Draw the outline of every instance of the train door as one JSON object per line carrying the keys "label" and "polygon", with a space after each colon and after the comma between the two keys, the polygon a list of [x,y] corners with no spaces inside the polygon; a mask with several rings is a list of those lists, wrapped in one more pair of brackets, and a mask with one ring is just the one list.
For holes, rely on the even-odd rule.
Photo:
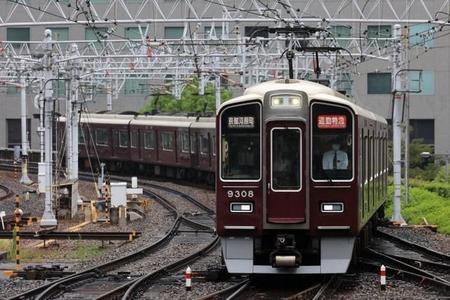
{"label": "train door", "polygon": [[303,150],[305,131],[305,127],[304,123],[294,121],[270,122],[267,126],[267,157],[267,169],[266,178],[267,182],[266,213],[268,223],[283,224],[288,224],[303,223],[305,220],[305,208],[306,204],[304,176],[302,170],[305,163],[305,155]]}

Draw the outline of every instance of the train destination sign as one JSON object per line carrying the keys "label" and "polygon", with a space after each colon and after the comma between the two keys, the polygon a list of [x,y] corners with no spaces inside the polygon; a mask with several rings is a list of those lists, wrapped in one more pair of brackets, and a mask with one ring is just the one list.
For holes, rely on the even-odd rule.
{"label": "train destination sign", "polygon": [[240,116],[238,117],[228,117],[228,128],[247,128],[252,129],[250,128],[255,128],[255,121],[253,116]]}
{"label": "train destination sign", "polygon": [[347,116],[345,115],[319,115],[317,118],[317,127],[321,129],[342,129],[347,127]]}

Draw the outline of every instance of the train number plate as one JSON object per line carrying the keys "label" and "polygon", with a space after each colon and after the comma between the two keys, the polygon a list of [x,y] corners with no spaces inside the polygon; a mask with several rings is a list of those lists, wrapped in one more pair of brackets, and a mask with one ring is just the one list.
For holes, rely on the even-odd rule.
{"label": "train number plate", "polygon": [[254,191],[252,190],[228,190],[227,193],[227,197],[230,198],[253,198],[254,196]]}

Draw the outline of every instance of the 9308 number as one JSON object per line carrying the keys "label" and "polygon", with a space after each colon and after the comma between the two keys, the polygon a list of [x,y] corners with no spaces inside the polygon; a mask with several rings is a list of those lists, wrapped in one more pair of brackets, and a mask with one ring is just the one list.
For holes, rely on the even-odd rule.
{"label": "9308 number", "polygon": [[228,198],[249,198],[253,198],[254,196],[254,191],[252,190],[228,190],[227,193]]}

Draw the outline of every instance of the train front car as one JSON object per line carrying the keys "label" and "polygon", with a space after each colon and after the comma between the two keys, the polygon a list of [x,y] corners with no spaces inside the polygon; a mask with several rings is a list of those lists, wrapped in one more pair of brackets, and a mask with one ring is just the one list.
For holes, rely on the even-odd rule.
{"label": "train front car", "polygon": [[264,83],[246,90],[244,96],[229,101],[223,104],[217,114],[217,130],[219,157],[217,164],[217,231],[221,237],[223,257],[229,273],[287,273],[292,274],[345,273],[351,260],[355,239],[362,225],[358,212],[357,164],[355,150],[356,117],[351,103],[341,95],[324,86],[306,81],[283,80]]}

